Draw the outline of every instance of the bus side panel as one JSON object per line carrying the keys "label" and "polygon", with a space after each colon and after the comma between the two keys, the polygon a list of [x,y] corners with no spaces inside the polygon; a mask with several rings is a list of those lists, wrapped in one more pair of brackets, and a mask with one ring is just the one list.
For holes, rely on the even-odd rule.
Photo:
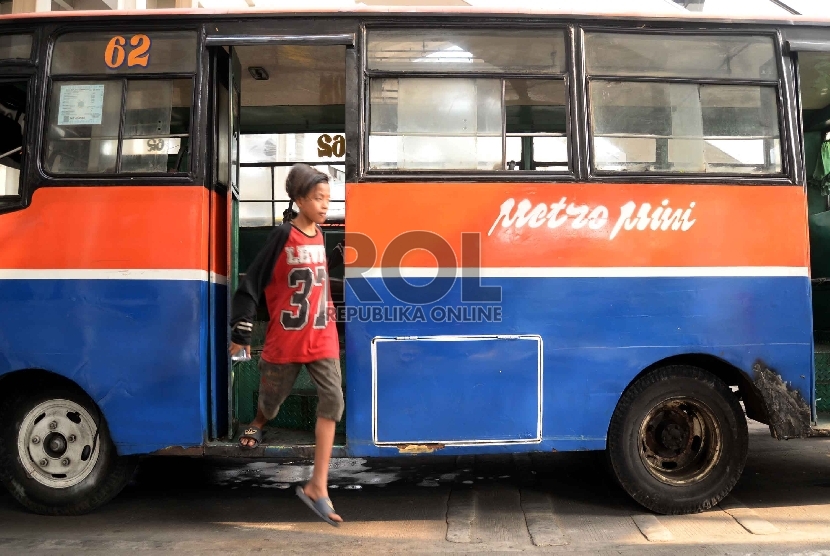
{"label": "bus side panel", "polygon": [[47,370],[74,380],[99,404],[120,454],[146,453],[170,446],[201,446],[206,431],[207,401],[207,190],[202,187],[97,187],[43,188],[36,191],[30,208],[0,217],[0,333],[0,374],[34,368]]}
{"label": "bus side panel", "polygon": [[[760,187],[449,184],[350,184],[347,199],[348,230],[369,236],[377,249],[376,268],[348,268],[347,379],[349,405],[347,419],[350,452],[361,456],[428,450],[446,454],[501,451],[604,449],[608,423],[622,391],[645,367],[675,354],[704,353],[726,360],[751,376],[754,363],[761,361],[798,391],[807,404],[811,402],[812,339],[803,193],[796,187]],[[414,376],[413,354],[401,349],[397,360],[379,356],[372,343],[426,338],[501,337],[506,341],[521,335],[538,335],[542,341],[542,441],[520,441],[526,422],[516,423],[515,438],[501,430],[506,415],[518,415],[536,401],[531,391],[511,396],[465,350],[441,350],[441,362],[433,361],[427,369],[441,365],[433,381]],[[430,230],[450,245],[460,266],[470,269],[480,257],[480,279],[457,280],[443,272],[434,280],[436,260],[445,259],[440,240],[403,235],[413,230]],[[445,411],[444,444],[440,438],[408,438],[398,443],[383,431],[404,431],[412,420],[433,421],[437,399]],[[502,441],[465,435],[460,428],[473,415],[500,431]],[[461,232],[478,232],[480,244],[462,243]],[[390,271],[400,257],[387,252],[404,253],[400,275]],[[669,207],[666,230],[656,207]],[[372,303],[367,287],[379,295],[380,303]],[[516,373],[507,359],[501,372]],[[422,302],[420,313],[406,300]],[[499,302],[488,298],[496,290]],[[446,296],[427,295],[431,289]]]}
{"label": "bus side panel", "polygon": [[[539,334],[543,339],[543,438],[556,450],[604,448],[607,426],[621,393],[639,372],[656,362],[675,355],[701,353],[718,357],[751,374],[753,363],[761,360],[807,396],[812,356],[808,324],[810,313],[807,278],[696,277],[692,278],[533,278],[483,279],[484,286],[501,286],[505,301],[498,321],[486,312],[461,314],[468,322],[440,322],[445,305],[463,305],[458,282],[441,302],[423,307],[427,322],[353,322],[347,323],[347,388],[350,401],[348,420],[349,447],[358,455],[375,455],[372,431],[378,430],[378,440],[398,440],[397,444],[463,439],[465,420],[474,418],[507,441],[513,439],[500,428],[537,405],[535,392],[529,387],[521,398],[515,395],[529,373],[503,358],[500,374],[490,373],[463,351],[441,351],[439,360],[432,351],[422,356],[430,373],[406,374],[414,367],[410,358],[384,359],[371,351],[372,340],[379,337],[482,336]],[[412,422],[426,422],[443,419],[442,437],[383,436],[384,430],[413,431]],[[390,321],[406,306],[387,293],[382,298]],[[381,279],[368,281],[378,292],[386,290]],[[488,433],[465,437],[473,442],[489,440]],[[360,303],[351,291],[346,305]],[[400,373],[400,385],[388,377]],[[518,436],[523,430],[518,422],[513,430]],[[505,441],[505,449],[519,449]],[[508,382],[503,386],[493,376]]]}

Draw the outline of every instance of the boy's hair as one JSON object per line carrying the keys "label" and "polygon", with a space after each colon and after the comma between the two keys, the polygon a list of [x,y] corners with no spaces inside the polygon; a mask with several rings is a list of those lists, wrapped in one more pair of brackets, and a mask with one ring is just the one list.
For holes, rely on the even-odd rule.
{"label": "boy's hair", "polygon": [[288,196],[291,201],[296,201],[307,197],[319,183],[328,182],[329,178],[326,174],[315,169],[305,164],[295,164],[291,169],[287,177],[285,186]]}

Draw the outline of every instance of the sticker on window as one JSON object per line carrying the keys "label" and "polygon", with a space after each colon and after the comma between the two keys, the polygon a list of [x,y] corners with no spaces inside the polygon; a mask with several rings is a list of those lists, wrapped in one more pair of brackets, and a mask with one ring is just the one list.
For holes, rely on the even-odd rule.
{"label": "sticker on window", "polygon": [[90,85],[85,84],[81,85],[61,85],[58,125],[62,126],[71,125],[100,125],[102,121],[103,105],[105,85],[101,84]]}

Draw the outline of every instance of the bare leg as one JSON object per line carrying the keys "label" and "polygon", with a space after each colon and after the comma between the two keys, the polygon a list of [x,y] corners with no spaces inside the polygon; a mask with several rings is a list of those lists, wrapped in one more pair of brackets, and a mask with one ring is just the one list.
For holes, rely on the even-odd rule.
{"label": "bare leg", "polygon": [[[281,365],[268,363],[264,360],[260,360],[259,368],[260,372],[260,386],[256,417],[249,425],[261,429],[269,422],[276,417],[281,405],[289,395],[301,368],[300,364],[291,364]],[[244,444],[252,448],[255,443],[253,439],[242,439]]]}
{"label": "bare leg", "polygon": [[[257,413],[255,419],[251,422],[249,426],[254,427],[261,429],[264,427],[267,422],[266,416],[264,414],[261,409],[257,408]],[[253,446],[256,442],[252,439],[248,438],[241,441],[241,444],[248,446]]]}
{"label": "bare leg", "polygon": [[[318,417],[315,431],[316,439],[314,465],[312,478],[304,487],[305,494],[315,501],[319,499],[328,497],[327,485],[330,462],[334,439],[336,423],[330,419]],[[331,513],[328,517],[334,521],[343,522],[342,518],[335,513]]]}

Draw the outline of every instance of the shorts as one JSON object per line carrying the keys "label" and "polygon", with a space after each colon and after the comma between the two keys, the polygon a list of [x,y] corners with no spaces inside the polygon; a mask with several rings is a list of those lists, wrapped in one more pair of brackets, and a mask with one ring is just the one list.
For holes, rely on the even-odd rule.
{"label": "shorts", "polygon": [[[276,364],[260,359],[259,363],[260,377],[260,386],[258,400],[258,406],[268,421],[275,418],[281,405],[290,394],[303,365],[299,363]],[[318,397],[317,416],[340,422],[344,408],[344,399],[341,384],[341,372],[339,359],[329,358],[304,364],[317,388]]]}

